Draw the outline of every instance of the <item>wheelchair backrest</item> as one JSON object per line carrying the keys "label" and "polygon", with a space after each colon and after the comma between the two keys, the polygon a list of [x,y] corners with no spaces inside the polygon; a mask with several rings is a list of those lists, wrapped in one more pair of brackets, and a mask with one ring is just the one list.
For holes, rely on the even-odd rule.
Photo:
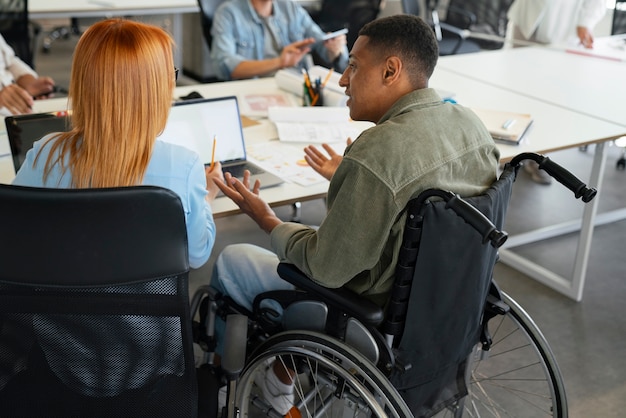
{"label": "wheelchair backrest", "polygon": [[[408,262],[412,269],[411,279],[409,285],[403,284],[404,292],[394,291],[390,305],[405,312],[401,335],[395,339],[397,368],[390,378],[416,416],[428,415],[467,393],[465,385],[465,366],[468,356],[478,341],[480,322],[497,255],[497,249],[484,243],[480,234],[453,211],[448,209],[445,201],[422,201],[418,198],[408,204],[408,219],[416,218],[421,222],[418,241],[406,244],[415,258],[414,263]],[[508,166],[498,180],[481,195],[464,199],[482,212],[498,229],[502,229],[517,169]]]}

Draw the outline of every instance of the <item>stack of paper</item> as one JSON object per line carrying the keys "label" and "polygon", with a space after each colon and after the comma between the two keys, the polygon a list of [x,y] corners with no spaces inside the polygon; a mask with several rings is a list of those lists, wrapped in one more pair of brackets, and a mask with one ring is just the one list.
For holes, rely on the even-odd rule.
{"label": "stack of paper", "polygon": [[322,143],[345,142],[348,137],[355,139],[364,130],[372,126],[371,122],[356,122],[351,120],[349,116],[349,110],[346,106],[334,107],[322,106],[324,107],[268,107],[268,117],[277,127],[279,139],[286,142],[297,142],[309,144]]}

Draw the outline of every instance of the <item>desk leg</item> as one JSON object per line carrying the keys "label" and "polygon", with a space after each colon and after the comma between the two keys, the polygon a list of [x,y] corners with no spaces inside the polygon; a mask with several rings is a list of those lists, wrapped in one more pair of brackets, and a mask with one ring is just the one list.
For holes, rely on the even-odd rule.
{"label": "desk leg", "polygon": [[[598,193],[593,201],[585,205],[582,219],[582,223],[569,223],[559,226],[550,227],[526,233],[519,239],[511,237],[500,251],[500,261],[522,272],[561,293],[577,301],[581,301],[583,292],[596,215],[600,196],[600,192],[606,161],[605,143],[596,144],[593,164],[589,182],[589,185],[597,189]],[[575,261],[571,279],[565,278],[513,252],[509,249],[515,246],[533,242],[573,231],[580,230],[579,238]]]}

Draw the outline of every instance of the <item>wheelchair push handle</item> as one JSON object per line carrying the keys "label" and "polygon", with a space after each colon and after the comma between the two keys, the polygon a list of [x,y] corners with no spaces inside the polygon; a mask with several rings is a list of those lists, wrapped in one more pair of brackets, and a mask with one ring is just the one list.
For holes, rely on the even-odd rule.
{"label": "wheelchair push handle", "polygon": [[481,212],[473,206],[464,200],[458,195],[450,192],[450,197],[447,201],[447,207],[451,209],[481,234],[483,238],[483,243],[489,242],[494,248],[498,248],[504,244],[508,237],[506,232],[498,230],[494,224]]}
{"label": "wheelchair push handle", "polygon": [[417,207],[421,207],[424,202],[433,197],[437,197],[443,199],[446,203],[446,209],[451,209],[467,223],[475,229],[482,237],[483,244],[489,242],[494,248],[498,248],[504,244],[508,237],[506,232],[498,230],[494,224],[481,212],[457,194],[452,192],[439,189],[427,189],[420,194],[415,200]]}
{"label": "wheelchair push handle", "polygon": [[596,196],[597,192],[596,188],[588,188],[586,184],[584,183],[568,170],[543,155],[534,153],[521,153],[512,159],[510,164],[516,167],[518,167],[523,160],[529,159],[539,163],[539,168],[545,171],[563,185],[573,192],[576,198],[581,198],[582,201],[586,203],[590,201]]}

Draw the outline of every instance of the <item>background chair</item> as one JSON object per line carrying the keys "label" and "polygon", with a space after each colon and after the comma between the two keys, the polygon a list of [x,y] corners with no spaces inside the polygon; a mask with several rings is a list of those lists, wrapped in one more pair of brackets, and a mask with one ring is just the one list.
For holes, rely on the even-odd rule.
{"label": "background chair", "polygon": [[72,17],[70,21],[69,25],[58,26],[49,31],[46,35],[43,40],[42,47],[42,51],[46,53],[50,52],[52,45],[56,40],[61,39],[68,39],[72,35],[79,37],[83,32],[80,30],[78,18]]}
{"label": "background chair", "polygon": [[312,17],[324,32],[332,32],[343,28],[347,28],[348,32],[346,36],[348,49],[351,49],[358,36],[358,33],[362,26],[378,17],[381,9],[381,0],[323,0],[320,11],[311,15]]}
{"label": "background chair", "polygon": [[9,416],[105,416],[196,417],[198,408],[188,293],[188,254],[184,213],[178,196],[169,190],[146,186],[106,189],[45,189],[0,185],[0,219],[3,238],[0,242],[0,411]]}
{"label": "background chair", "polygon": [[611,31],[612,35],[622,34],[626,33],[626,0],[615,0],[615,8],[613,12]]}
{"label": "background chair", "polygon": [[210,50],[212,46],[212,39],[211,30],[213,18],[215,12],[219,5],[226,0],[198,0],[198,4],[200,9],[201,24],[204,38],[207,44],[208,49]]}
{"label": "background chair", "polygon": [[[426,8],[427,21],[429,21],[435,32],[439,45],[439,54],[443,56],[448,55],[453,55],[459,53],[471,53],[480,51],[480,46],[468,38],[466,30],[472,22],[473,17],[470,15],[461,15],[459,12],[459,16],[465,16],[466,22],[462,23],[456,22],[457,26],[451,25],[440,20],[437,7],[439,1],[429,1]],[[421,11],[420,0],[402,0],[402,8],[404,13],[421,16]]]}
{"label": "background chair", "polygon": [[[514,0],[449,0],[446,11],[445,22],[451,25],[468,29],[471,33],[469,37],[483,49],[499,49],[503,47],[505,38],[508,20],[506,14]],[[465,17],[469,15],[473,17],[469,23]],[[437,0],[431,3],[440,3]]]}
{"label": "background chair", "polygon": [[41,29],[38,25],[29,21],[27,0],[0,0],[0,32],[6,41],[14,50],[16,55],[34,69],[34,53],[36,41]]}

